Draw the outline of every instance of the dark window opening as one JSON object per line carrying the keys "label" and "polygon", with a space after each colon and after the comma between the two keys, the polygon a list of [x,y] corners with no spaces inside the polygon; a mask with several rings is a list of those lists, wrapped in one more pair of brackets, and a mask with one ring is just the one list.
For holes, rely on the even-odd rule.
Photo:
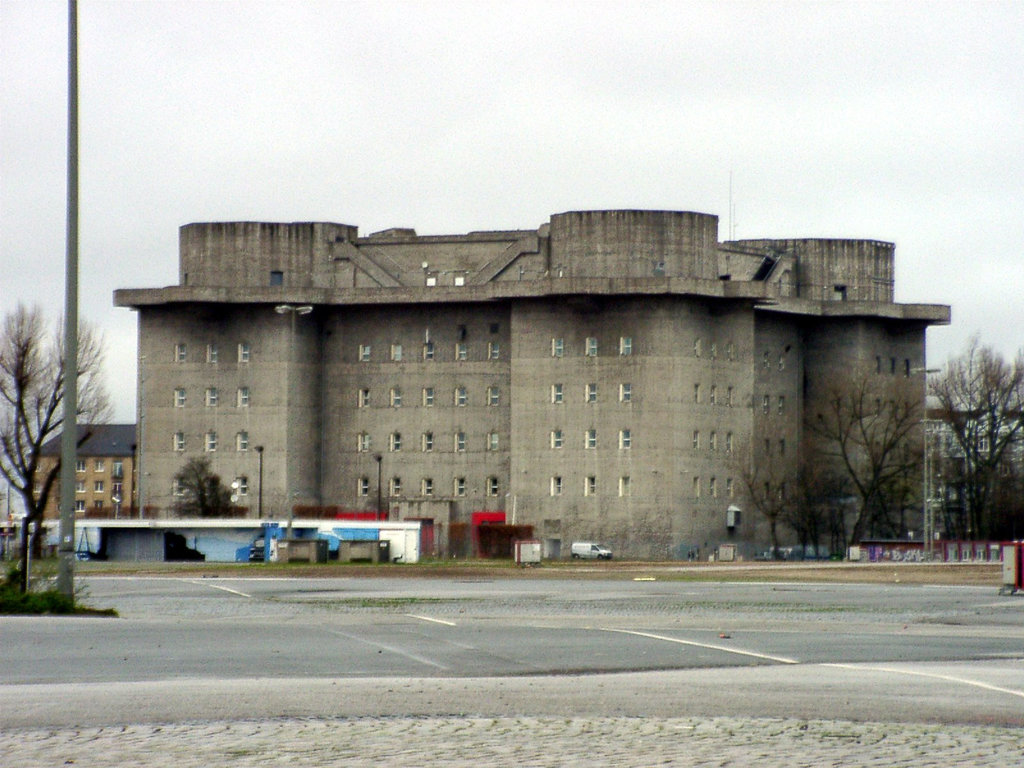
{"label": "dark window opening", "polygon": [[283,286],[283,271],[273,270],[270,273],[270,286]]}

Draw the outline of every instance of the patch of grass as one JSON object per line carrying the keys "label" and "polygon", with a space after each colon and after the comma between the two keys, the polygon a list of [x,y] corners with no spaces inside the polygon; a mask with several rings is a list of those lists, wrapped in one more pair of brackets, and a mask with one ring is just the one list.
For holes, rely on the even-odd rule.
{"label": "patch of grass", "polygon": [[30,591],[22,593],[20,589],[20,571],[15,567],[8,571],[7,577],[0,585],[0,614],[11,615],[83,615],[118,616],[114,609],[96,609],[78,604],[75,599],[64,594],[53,588]]}

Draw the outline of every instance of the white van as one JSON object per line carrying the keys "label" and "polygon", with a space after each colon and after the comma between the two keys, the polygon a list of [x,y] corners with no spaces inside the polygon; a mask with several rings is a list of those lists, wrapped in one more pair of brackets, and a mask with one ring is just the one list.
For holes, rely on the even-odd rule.
{"label": "white van", "polygon": [[571,546],[571,557],[574,559],[600,559],[611,560],[613,555],[611,550],[604,545],[592,542],[573,542]]}

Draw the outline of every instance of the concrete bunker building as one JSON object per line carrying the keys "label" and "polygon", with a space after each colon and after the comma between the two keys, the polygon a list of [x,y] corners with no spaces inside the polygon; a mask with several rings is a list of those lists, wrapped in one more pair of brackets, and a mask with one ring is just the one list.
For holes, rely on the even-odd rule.
{"label": "concrete bunker building", "polygon": [[767,527],[745,500],[735,458],[744,446],[770,445],[796,461],[810,401],[817,385],[858,365],[876,365],[883,375],[919,377],[923,397],[926,327],[949,322],[949,307],[894,302],[894,244],[870,240],[718,240],[718,217],[692,212],[612,210],[561,212],[537,229],[420,237],[413,229],[392,229],[361,237],[356,227],[332,223],[195,223],[180,228],[180,284],[162,288],[117,290],[114,304],[138,311],[140,504],[153,515],[170,510],[176,497],[172,477],[190,456],[206,455],[224,480],[237,482],[240,501],[256,517],[258,493],[264,514],[284,515],[296,505],[332,505],[363,513],[381,506],[397,519],[419,519],[436,528],[439,543],[451,522],[469,522],[474,512],[503,510],[509,523],[531,524],[549,556],[567,555],[571,540],[600,540],[624,557],[682,557],[732,542],[747,556],[768,542]]}

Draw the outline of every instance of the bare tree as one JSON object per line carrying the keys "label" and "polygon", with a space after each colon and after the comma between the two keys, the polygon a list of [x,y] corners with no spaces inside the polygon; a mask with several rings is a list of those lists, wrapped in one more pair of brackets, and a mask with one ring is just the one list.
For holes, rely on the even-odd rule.
{"label": "bare tree", "polygon": [[976,336],[969,343],[965,352],[948,363],[945,370],[931,381],[931,392],[938,402],[939,418],[948,425],[962,455],[960,480],[966,498],[967,535],[986,539],[996,534],[998,513],[995,504],[999,477],[1011,471],[1006,465],[1015,457],[1014,449],[1024,437],[1024,351],[1020,351],[1012,363],[1008,362],[994,348],[984,346]]}
{"label": "bare tree", "polygon": [[[41,521],[48,500],[55,487],[60,471],[59,459],[45,474],[40,469],[41,450],[44,443],[62,431],[64,423],[63,402],[65,376],[63,338],[60,323],[48,324],[40,310],[20,305],[5,317],[0,335],[0,471],[22,499],[26,514],[22,528],[22,573],[24,578],[29,544],[27,534],[30,524],[37,523],[31,546],[35,552],[40,550]],[[79,332],[78,365],[78,420],[101,424],[109,418],[110,404],[100,377],[103,358],[102,340],[87,326],[82,325]]]}
{"label": "bare tree", "polygon": [[840,476],[849,481],[850,487],[858,502],[854,519],[845,546],[856,543],[866,535],[893,535],[898,532],[900,515],[907,502],[908,490],[917,482],[922,443],[920,436],[923,393],[913,378],[865,373],[855,374],[827,385],[817,411],[808,420],[807,426],[814,438],[814,450],[834,462]]}
{"label": "bare tree", "polygon": [[792,466],[781,454],[780,448],[766,439],[763,446],[744,445],[734,453],[733,464],[746,496],[753,508],[768,521],[772,556],[775,560],[781,557],[779,539],[779,525],[784,521],[788,504],[787,493],[792,491],[793,472]]}
{"label": "bare tree", "polygon": [[181,517],[220,517],[232,515],[237,509],[231,501],[231,490],[223,484],[219,476],[212,471],[211,463],[208,459],[196,457],[188,460],[174,477],[178,498],[174,506],[175,513]]}

